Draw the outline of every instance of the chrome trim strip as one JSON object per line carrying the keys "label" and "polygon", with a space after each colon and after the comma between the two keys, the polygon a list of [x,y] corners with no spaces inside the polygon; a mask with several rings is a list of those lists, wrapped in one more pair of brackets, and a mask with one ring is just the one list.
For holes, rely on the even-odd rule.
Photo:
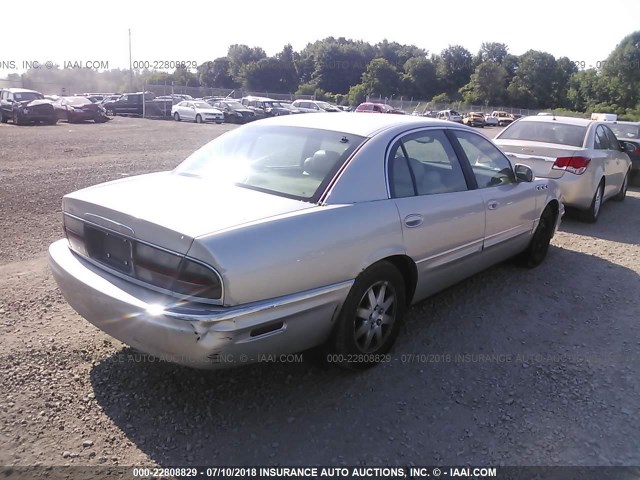
{"label": "chrome trim strip", "polygon": [[[479,239],[468,243],[434,255],[425,258],[420,260],[416,261],[416,265],[428,261],[433,260],[437,258],[449,255],[457,251],[462,251],[466,249],[470,249],[469,253],[467,253],[454,259],[458,259],[471,254],[481,251],[483,243],[483,239]],[[473,247],[477,244],[479,248],[475,248],[471,249],[470,247]]]}
{"label": "chrome trim strip", "polygon": [[[98,268],[102,269],[113,275],[125,280],[129,281],[139,286],[145,287],[157,292],[172,296],[181,300],[188,300],[210,305],[224,305],[224,296],[225,292],[224,283],[220,273],[211,266],[195,258],[185,255],[176,252],[140,239],[123,234],[119,232],[63,211],[63,216],[66,215],[79,221],[90,225],[99,229],[106,230],[115,234],[129,238],[131,240],[165,252],[194,262],[206,268],[214,273],[217,277],[221,285],[221,295],[220,299],[208,299],[200,297],[186,296],[173,291],[164,289],[140,280],[132,276],[127,275],[112,268],[89,257],[80,254],[70,248],[71,251]],[[132,231],[129,227],[122,226]],[[117,222],[111,222],[120,226]]]}
{"label": "chrome trim strip", "polygon": [[173,318],[183,320],[205,322],[216,322],[234,319],[268,310],[279,308],[331,293],[342,289],[351,288],[355,280],[349,280],[335,284],[268,300],[259,302],[252,304],[247,304],[218,311],[213,311],[200,314],[181,313],[168,310],[162,312],[162,315]]}
{"label": "chrome trim strip", "polygon": [[542,160],[546,162],[550,162],[555,163],[557,157],[549,157],[537,155],[530,155],[520,154],[512,152],[505,152],[506,157],[511,157],[519,159],[532,160]]}
{"label": "chrome trim strip", "polygon": [[[97,220],[97,221],[90,222],[90,221],[80,218],[78,220],[87,222],[105,229],[109,229],[113,231],[122,235],[129,235],[133,238],[135,238],[135,233],[133,229],[123,224],[116,222],[104,217],[95,214],[89,213],[84,213],[84,217],[90,217]],[[117,229],[103,225],[99,222],[104,222],[110,225],[113,225],[123,230],[123,232],[119,232]],[[65,212],[63,213],[73,218],[77,218],[74,216]],[[130,232],[125,234],[124,231]]]}
{"label": "chrome trim strip", "polygon": [[530,235],[532,231],[532,228],[525,225],[518,225],[518,226],[490,235],[485,238],[484,248],[486,249],[523,235]]}

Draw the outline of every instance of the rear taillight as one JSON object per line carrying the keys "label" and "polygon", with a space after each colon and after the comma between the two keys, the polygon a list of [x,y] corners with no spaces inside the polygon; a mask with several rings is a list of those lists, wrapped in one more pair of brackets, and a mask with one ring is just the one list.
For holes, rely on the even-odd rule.
{"label": "rear taillight", "polygon": [[137,242],[135,246],[133,257],[135,277],[147,283],[185,296],[213,300],[222,299],[222,286],[219,276],[211,269],[193,260]]}
{"label": "rear taillight", "polygon": [[68,215],[64,214],[63,217],[63,228],[71,249],[84,256],[88,256],[84,238],[84,222]]}
{"label": "rear taillight", "polygon": [[558,157],[554,163],[552,168],[559,170],[565,170],[572,173],[579,175],[583,174],[586,170],[591,160],[590,158],[581,156],[574,156],[572,157]]}
{"label": "rear taillight", "polygon": [[634,147],[636,148],[632,151],[633,154],[640,155],[640,145],[638,146]]}
{"label": "rear taillight", "polygon": [[[205,300],[222,300],[222,284],[219,275],[211,268],[192,259],[145,244],[135,240],[121,237],[132,243],[133,269],[129,268],[127,272],[121,272],[148,284],[189,297],[193,297]],[[85,228],[84,221],[64,213],[63,218],[64,231],[71,249],[84,257],[92,258],[113,268],[104,258],[99,258],[90,247],[95,244],[88,232],[97,230],[93,228]]]}

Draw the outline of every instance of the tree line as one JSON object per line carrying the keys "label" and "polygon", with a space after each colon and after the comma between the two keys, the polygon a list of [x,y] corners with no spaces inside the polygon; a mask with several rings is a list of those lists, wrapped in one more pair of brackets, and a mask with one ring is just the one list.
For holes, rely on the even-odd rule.
{"label": "tree line", "polygon": [[[173,84],[177,86],[210,87],[279,93],[290,93],[311,95],[343,104],[359,104],[369,95],[410,98],[440,102],[462,102],[480,105],[495,105],[534,109],[563,109],[581,112],[598,110],[636,116],[640,114],[640,30],[624,37],[607,58],[589,69],[584,61],[563,57],[557,58],[546,52],[530,50],[521,55],[513,55],[505,43],[485,42],[475,55],[461,45],[452,45],[435,55],[415,45],[405,45],[385,40],[376,44],[339,37],[330,37],[311,43],[297,53],[289,44],[273,56],[268,56],[262,48],[236,44],[229,47],[226,56],[202,63],[194,70],[179,67],[173,72],[143,70],[135,71],[133,79],[135,88],[142,88],[142,84]],[[23,80],[64,82],[66,77],[73,76],[73,83],[84,82],[85,88],[100,91],[122,91],[131,88],[128,70],[92,71],[70,71],[54,68],[49,70],[31,70],[22,75]]]}

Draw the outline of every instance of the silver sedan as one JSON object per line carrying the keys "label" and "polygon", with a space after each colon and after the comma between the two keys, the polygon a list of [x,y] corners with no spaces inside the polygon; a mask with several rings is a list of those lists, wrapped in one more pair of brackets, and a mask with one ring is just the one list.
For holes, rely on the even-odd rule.
{"label": "silver sedan", "polygon": [[625,198],[631,170],[631,161],[614,134],[606,123],[577,118],[546,115],[526,117],[514,122],[495,137],[495,142],[513,161],[525,164],[532,168],[536,177],[552,178],[557,180],[560,186],[565,205],[580,210],[583,220],[590,222],[597,221],[602,203],[612,198],[621,202]]}
{"label": "silver sedan", "polygon": [[74,192],[63,197],[63,218],[66,238],[53,243],[49,250],[50,267],[63,294],[74,309],[104,332],[144,352],[186,365],[210,368],[260,361],[261,356],[287,354],[321,346],[334,362],[350,368],[366,368],[386,359],[398,333],[406,308],[422,299],[492,265],[514,256],[528,268],[541,264],[564,212],[555,181],[535,178],[528,166],[513,165],[493,143],[469,127],[444,121],[405,116],[320,113],[273,118],[237,128],[203,146],[172,171],[119,180]]}

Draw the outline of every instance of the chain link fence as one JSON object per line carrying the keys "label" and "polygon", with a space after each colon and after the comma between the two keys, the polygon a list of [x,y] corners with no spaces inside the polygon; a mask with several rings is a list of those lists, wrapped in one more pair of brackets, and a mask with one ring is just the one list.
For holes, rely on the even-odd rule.
{"label": "chain link fence", "polygon": [[461,102],[438,103],[416,100],[412,98],[408,99],[401,97],[395,98],[391,97],[373,96],[367,96],[367,101],[371,102],[384,103],[409,113],[424,114],[431,111],[436,112],[442,110],[452,109],[461,113],[468,112],[475,112],[490,113],[494,111],[505,111],[509,113],[524,116],[535,115],[542,110],[517,108],[512,107],[485,105],[477,105]]}

